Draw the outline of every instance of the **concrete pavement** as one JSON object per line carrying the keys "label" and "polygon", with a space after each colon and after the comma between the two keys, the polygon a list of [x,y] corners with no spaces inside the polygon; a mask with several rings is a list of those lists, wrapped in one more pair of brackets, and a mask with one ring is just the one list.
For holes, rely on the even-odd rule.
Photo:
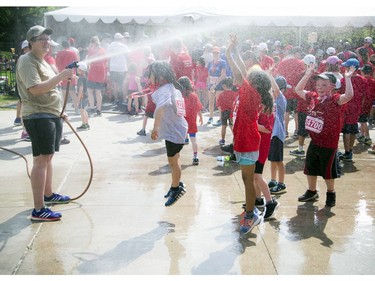
{"label": "concrete pavement", "polygon": [[[363,274],[375,274],[375,230],[374,226],[375,208],[375,156],[367,153],[368,146],[356,143],[353,163],[345,163],[342,169],[344,174],[337,182],[337,205],[331,209],[324,207],[326,189],[323,181],[319,178],[320,200],[313,203],[301,203],[296,200],[307,189],[306,178],[303,172],[303,161],[290,156],[288,151],[297,147],[297,140],[293,138],[287,140],[284,153],[285,157],[287,193],[277,197],[281,204],[274,219],[262,223],[246,236],[241,236],[238,229],[238,217],[242,211],[241,207],[244,202],[244,189],[238,164],[219,165],[215,157],[222,155],[218,144],[220,128],[206,125],[199,127],[198,139],[200,164],[192,167],[192,145],[185,146],[181,153],[182,179],[187,185],[187,193],[173,206],[166,208],[163,196],[170,186],[170,175],[163,141],[151,141],[149,134],[145,137],[135,134],[141,127],[143,117],[120,114],[107,105],[102,117],[90,118],[91,130],[79,132],[93,159],[94,173],[92,184],[86,194],[70,204],[51,207],[64,215],[59,222],[37,223],[30,222],[30,215],[33,207],[31,189],[24,161],[18,156],[0,149],[0,275],[119,275],[237,275],[256,274],[260,275]],[[75,197],[82,193],[89,179],[90,168],[84,149],[66,125],[63,130],[72,143],[61,146],[60,152],[53,157],[55,192]],[[32,162],[31,143],[20,140],[21,128],[13,126],[15,110],[0,111],[0,146],[17,151],[27,158],[31,169]],[[70,121],[75,128],[80,125],[80,118],[71,111]],[[266,181],[270,179],[268,162],[263,170]],[[371,129],[371,135],[375,141],[375,131]],[[148,131],[152,126],[153,120],[149,120]],[[232,138],[228,129],[227,142]],[[292,119],[290,133],[294,132]],[[204,114],[205,122],[209,118]]]}

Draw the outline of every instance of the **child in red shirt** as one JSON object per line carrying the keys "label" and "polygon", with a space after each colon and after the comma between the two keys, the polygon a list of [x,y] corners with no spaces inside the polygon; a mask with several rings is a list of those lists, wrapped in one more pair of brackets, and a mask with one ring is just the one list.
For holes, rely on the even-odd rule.
{"label": "child in red shirt", "polygon": [[233,146],[237,161],[240,164],[242,177],[245,187],[245,196],[246,204],[244,216],[240,223],[240,232],[244,234],[249,233],[262,219],[261,215],[255,205],[256,193],[255,195],[254,178],[255,164],[258,159],[259,152],[260,138],[257,121],[261,105],[263,103],[265,112],[272,112],[273,100],[270,92],[271,86],[271,82],[268,76],[264,71],[258,70],[251,71],[248,75],[244,62],[239,54],[237,36],[231,33],[229,40],[229,44],[226,53],[226,57],[233,74],[234,80],[239,87],[239,98],[234,110],[234,125],[233,129],[234,141]]}
{"label": "child in red shirt", "polygon": [[198,97],[203,106],[203,110],[208,110],[208,97],[207,80],[209,75],[208,70],[205,66],[205,61],[203,57],[200,57],[196,66],[193,71],[194,86]]}
{"label": "child in red shirt", "polygon": [[196,133],[198,132],[197,123],[197,116],[199,116],[199,121],[200,125],[203,125],[203,118],[201,110],[202,110],[202,105],[192,87],[190,79],[186,75],[178,79],[179,84],[183,87],[182,95],[185,103],[185,118],[188,124],[188,130],[187,132],[191,141],[193,150],[193,160],[192,165],[199,165],[198,152],[198,147],[196,137]]}
{"label": "child in red shirt", "polygon": [[326,206],[331,207],[336,205],[336,197],[334,184],[337,177],[339,176],[337,172],[337,151],[339,138],[342,125],[343,116],[345,109],[344,105],[350,101],[353,97],[353,88],[351,78],[356,69],[353,65],[345,74],[346,90],[342,95],[336,92],[335,87],[337,79],[333,73],[325,72],[316,76],[316,92],[306,91],[304,89],[308,81],[313,74],[315,65],[313,64],[307,66],[306,73],[296,87],[295,92],[302,98],[309,102],[309,108],[306,119],[305,126],[309,133],[311,140],[307,151],[304,172],[307,176],[308,190],[297,200],[301,202],[313,201],[318,198],[317,185],[317,176],[322,176],[325,181],[327,189],[326,198]]}
{"label": "child in red shirt", "polygon": [[217,105],[219,109],[220,107],[222,125],[221,126],[221,138],[219,141],[219,145],[225,145],[226,130],[229,122],[229,126],[232,132],[233,130],[233,120],[232,116],[233,112],[233,105],[239,94],[235,91],[232,91],[236,88],[233,85],[233,79],[229,77],[222,80],[222,86],[224,91],[221,93],[217,100]]}

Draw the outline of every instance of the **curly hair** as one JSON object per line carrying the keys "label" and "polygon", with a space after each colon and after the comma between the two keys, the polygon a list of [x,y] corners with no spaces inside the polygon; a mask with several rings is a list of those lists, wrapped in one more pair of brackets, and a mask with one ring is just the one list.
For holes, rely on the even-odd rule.
{"label": "curly hair", "polygon": [[270,92],[271,86],[271,81],[267,73],[262,70],[254,69],[249,72],[247,76],[247,79],[251,85],[255,88],[260,95],[261,97],[262,103],[264,106],[264,112],[267,113],[272,113],[273,105],[273,98]]}

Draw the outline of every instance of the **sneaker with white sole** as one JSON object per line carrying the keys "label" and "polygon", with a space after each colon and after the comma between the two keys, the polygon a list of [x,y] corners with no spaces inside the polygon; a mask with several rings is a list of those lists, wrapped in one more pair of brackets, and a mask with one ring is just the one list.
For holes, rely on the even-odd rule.
{"label": "sneaker with white sole", "polygon": [[54,193],[49,197],[44,196],[44,200],[45,204],[66,204],[70,202],[71,200],[71,198],[67,196],[62,195]]}
{"label": "sneaker with white sole", "polygon": [[279,202],[274,199],[272,201],[267,203],[265,207],[266,211],[265,209],[264,219],[269,219],[273,218],[276,213],[277,210],[280,204]]}
{"label": "sneaker with white sole", "polygon": [[60,220],[62,216],[61,213],[57,212],[54,212],[48,208],[44,207],[42,209],[38,211],[35,209],[32,211],[31,220],[36,221],[55,221]]}
{"label": "sneaker with white sole", "polygon": [[261,222],[262,217],[259,213],[259,212],[254,211],[252,212],[247,212],[244,216],[240,223],[240,231],[242,234],[246,234],[250,232],[253,228]]}

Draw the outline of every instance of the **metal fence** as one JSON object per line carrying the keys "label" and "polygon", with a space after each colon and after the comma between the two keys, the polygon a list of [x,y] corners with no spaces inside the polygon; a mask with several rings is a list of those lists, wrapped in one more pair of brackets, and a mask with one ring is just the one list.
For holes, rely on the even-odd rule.
{"label": "metal fence", "polygon": [[9,53],[1,53],[0,56],[0,94],[3,94],[14,95],[15,91],[16,84],[15,69],[17,56],[13,54]]}

